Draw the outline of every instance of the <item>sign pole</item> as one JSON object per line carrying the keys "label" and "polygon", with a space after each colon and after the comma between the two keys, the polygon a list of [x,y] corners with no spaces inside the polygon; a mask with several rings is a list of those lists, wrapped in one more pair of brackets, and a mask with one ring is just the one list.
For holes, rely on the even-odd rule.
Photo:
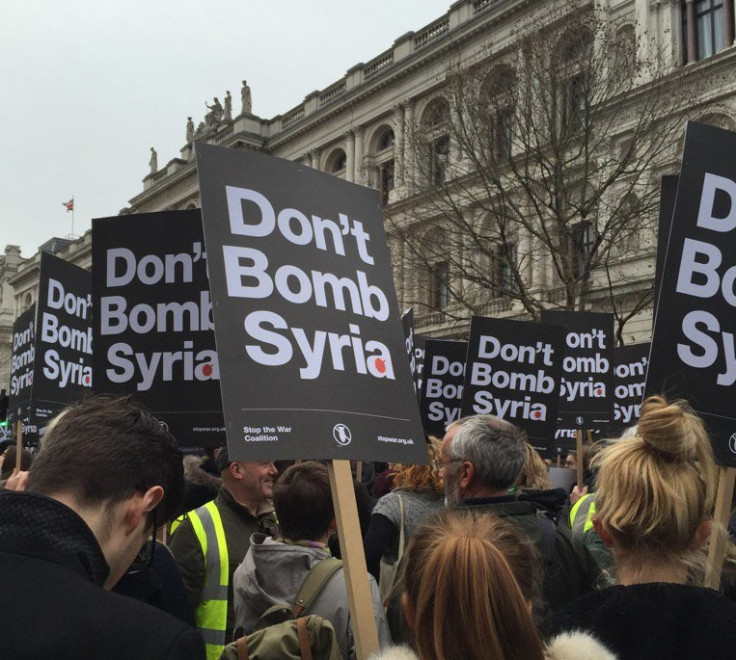
{"label": "sign pole", "polygon": [[583,446],[583,429],[577,429],[576,434],[576,448],[577,470],[577,487],[582,491],[584,484]]}
{"label": "sign pole", "polygon": [[[736,468],[730,467],[719,467],[718,488],[714,516],[714,521],[728,527],[729,518],[734,491],[734,485],[736,478]],[[717,590],[720,586],[722,568],[726,550],[727,538],[720,534],[711,538],[708,555],[705,580],[705,586]]]}
{"label": "sign pole", "polygon": [[358,660],[366,660],[371,654],[379,651],[378,634],[373,612],[371,595],[359,521],[349,460],[329,460],[328,466],[334,506],[342,554],[351,620],[351,624],[354,635]]}
{"label": "sign pole", "polygon": [[15,468],[12,474],[14,475],[18,473],[21,467],[22,445],[22,423],[20,419],[16,422],[16,455]]}

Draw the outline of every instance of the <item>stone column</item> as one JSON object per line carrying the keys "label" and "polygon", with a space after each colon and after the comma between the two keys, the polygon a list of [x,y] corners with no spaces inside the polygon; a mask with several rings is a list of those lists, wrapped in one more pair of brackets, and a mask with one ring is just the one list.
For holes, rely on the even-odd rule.
{"label": "stone column", "polygon": [[397,105],[393,107],[394,115],[395,136],[394,157],[394,173],[397,187],[404,185],[404,120],[405,108],[403,103]]}
{"label": "stone column", "polygon": [[356,127],[354,130],[355,141],[354,150],[354,177],[352,180],[360,184],[365,184],[363,157],[364,159],[364,134],[365,132],[363,127]]}
{"label": "stone column", "polygon": [[413,154],[414,136],[414,102],[410,100],[405,103],[403,135],[403,151],[402,158],[404,165],[404,178],[411,189],[411,183],[416,177]]}
{"label": "stone column", "polygon": [[346,142],[346,162],[345,179],[349,181],[354,181],[355,145],[355,134],[351,131],[345,132]]}
{"label": "stone column", "polygon": [[311,167],[318,170],[319,168],[319,161],[320,153],[318,149],[314,149],[309,152],[311,159]]}

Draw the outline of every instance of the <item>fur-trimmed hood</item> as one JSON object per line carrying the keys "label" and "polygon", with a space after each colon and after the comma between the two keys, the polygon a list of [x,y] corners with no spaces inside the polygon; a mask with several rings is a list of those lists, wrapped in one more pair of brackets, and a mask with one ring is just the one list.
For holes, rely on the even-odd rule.
{"label": "fur-trimmed hood", "polygon": [[192,484],[205,487],[216,492],[222,484],[222,479],[204,470],[201,466],[207,458],[206,456],[201,457],[190,454],[183,457],[183,463],[184,477],[186,481]]}
{"label": "fur-trimmed hood", "polygon": [[572,631],[560,634],[549,641],[545,653],[546,660],[616,660],[617,656],[608,649],[591,634],[583,631]]}
{"label": "fur-trimmed hood", "polygon": [[[560,634],[551,640],[545,650],[545,660],[616,660],[616,656],[591,635],[585,632],[577,631]],[[406,646],[394,646],[385,649],[377,654],[370,656],[370,660],[420,660],[415,652]]]}

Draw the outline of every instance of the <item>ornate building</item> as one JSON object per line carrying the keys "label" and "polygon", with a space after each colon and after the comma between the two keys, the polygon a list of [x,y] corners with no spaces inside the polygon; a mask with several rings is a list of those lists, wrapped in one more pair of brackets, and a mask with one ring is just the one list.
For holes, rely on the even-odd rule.
{"label": "ornate building", "polygon": [[[495,99],[483,125],[490,135],[489,158],[497,164],[506,158],[513,169],[529,148],[512,104],[532,68],[528,45],[555,54],[558,70],[567,67],[551,103],[560,116],[552,131],[596,128],[580,113],[596,104],[585,97],[591,79],[583,73],[589,50],[603,43],[599,35],[608,34],[606,44],[626,45],[608,54],[603,69],[620,70],[624,58],[635,71],[624,103],[617,107],[615,94],[597,105],[608,108],[607,132],[601,138],[610,157],[607,168],[640,138],[635,129],[651,89],[666,90],[675,100],[667,111],[736,129],[736,59],[733,0],[601,0],[594,2],[543,2],[539,0],[459,0],[443,15],[421,29],[398,37],[391,47],[368,62],[353,65],[344,76],[323,90],[312,92],[297,106],[268,120],[252,114],[251,91],[245,80],[235,103],[228,91],[222,105],[216,98],[200,123],[188,118],[179,155],[161,166],[154,150],[142,189],[121,213],[128,214],[199,207],[199,195],[193,144],[196,140],[236,149],[253,149],[290,159],[345,179],[377,188],[383,201],[401,308],[414,307],[416,331],[433,336],[462,336],[471,313],[532,318],[541,306],[616,310],[627,319],[624,340],[645,341],[651,333],[651,288],[656,238],[656,209],[639,207],[646,193],[613,187],[600,196],[613,213],[639,213],[647,219],[640,231],[625,223],[615,235],[604,236],[599,227],[608,225],[604,212],[597,210],[595,223],[585,216],[570,223],[565,238],[554,238],[565,257],[558,260],[532,224],[517,227],[512,213],[509,237],[495,224],[486,237],[482,230],[456,240],[457,221],[449,221],[453,211],[468,227],[486,222],[484,214],[505,214],[519,197],[523,183],[497,206],[499,179],[493,192],[483,188],[473,167],[474,137],[464,146],[460,130],[467,108],[458,104],[458,81],[471,88],[462,72],[486,69],[478,88]],[[7,332],[13,318],[35,299],[33,279],[39,255],[24,261],[10,245],[0,266],[0,382],[7,382]],[[678,173],[678,145],[664,145],[647,163],[647,186],[657,186],[660,175]],[[89,267],[89,238],[60,249],[58,255]],[[569,40],[568,20],[581,12],[590,18],[590,35]],[[487,238],[492,247],[476,253],[470,244]],[[530,90],[541,114],[545,109],[540,89]],[[543,178],[539,162],[529,176]],[[606,263],[591,256],[606,253]]]}

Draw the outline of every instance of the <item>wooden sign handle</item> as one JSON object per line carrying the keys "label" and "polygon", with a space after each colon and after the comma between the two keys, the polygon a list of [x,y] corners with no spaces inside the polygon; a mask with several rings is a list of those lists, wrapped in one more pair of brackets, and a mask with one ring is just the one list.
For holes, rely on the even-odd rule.
{"label": "wooden sign handle", "polygon": [[[730,467],[719,467],[718,487],[714,515],[714,521],[728,527],[736,477],[736,468]],[[714,589],[719,589],[722,571],[728,540],[725,535],[721,534],[712,538],[709,548],[705,580],[705,586]]]}
{"label": "wooden sign handle", "polygon": [[16,454],[15,467],[11,476],[16,474],[20,471],[21,467],[22,445],[22,423],[19,419],[16,424]]}
{"label": "wooden sign handle", "polygon": [[576,432],[576,448],[577,470],[577,483],[578,489],[582,491],[584,484],[584,475],[583,452],[583,430],[579,428]]}
{"label": "wooden sign handle", "polygon": [[379,651],[378,633],[373,613],[372,600],[358,515],[350,464],[349,460],[329,460],[328,467],[347,588],[349,607],[358,660],[366,660],[371,654]]}

